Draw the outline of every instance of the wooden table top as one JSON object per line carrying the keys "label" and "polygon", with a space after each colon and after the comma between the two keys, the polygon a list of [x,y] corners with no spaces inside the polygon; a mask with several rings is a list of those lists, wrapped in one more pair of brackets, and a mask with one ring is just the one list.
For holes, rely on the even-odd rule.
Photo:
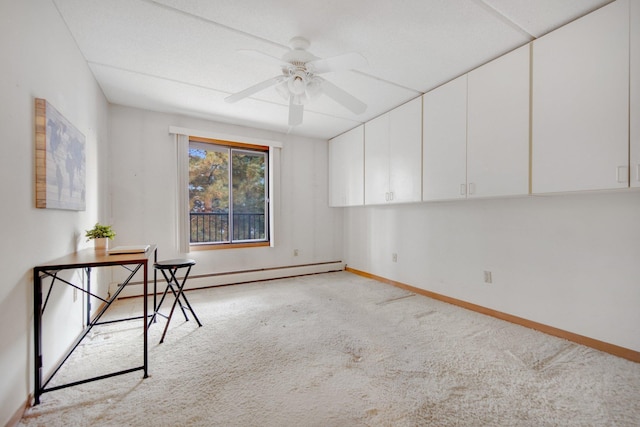
{"label": "wooden table top", "polygon": [[156,244],[151,244],[146,252],[123,254],[109,254],[106,249],[99,249],[89,248],[72,253],[45,263],[40,264],[34,268],[40,270],[60,269],[104,266],[128,264],[137,264],[146,262],[156,249]]}

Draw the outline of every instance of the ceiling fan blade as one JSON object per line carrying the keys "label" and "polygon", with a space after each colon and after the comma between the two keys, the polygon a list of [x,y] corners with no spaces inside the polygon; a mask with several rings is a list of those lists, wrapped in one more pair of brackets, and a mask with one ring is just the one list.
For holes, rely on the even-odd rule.
{"label": "ceiling fan blade", "polygon": [[258,92],[275,85],[281,82],[284,76],[277,76],[252,86],[241,91],[231,95],[225,98],[225,101],[229,103],[233,103],[250,96]]}
{"label": "ceiling fan blade", "polygon": [[310,61],[306,65],[309,70],[317,74],[333,71],[348,70],[366,67],[368,63],[365,57],[358,53],[348,53],[332,57]]}
{"label": "ceiling fan blade", "polygon": [[367,106],[362,102],[342,89],[330,82],[322,78],[322,89],[323,93],[355,114],[361,114],[366,110]]}
{"label": "ceiling fan blade", "polygon": [[265,53],[255,50],[246,49],[242,49],[237,51],[239,53],[249,57],[276,65],[282,68],[284,67],[286,68],[290,67],[290,64],[284,61],[280,58],[275,57]]}
{"label": "ceiling fan blade", "polygon": [[296,126],[302,123],[303,119],[303,114],[304,108],[302,104],[294,103],[294,96],[290,96],[289,109],[289,126]]}

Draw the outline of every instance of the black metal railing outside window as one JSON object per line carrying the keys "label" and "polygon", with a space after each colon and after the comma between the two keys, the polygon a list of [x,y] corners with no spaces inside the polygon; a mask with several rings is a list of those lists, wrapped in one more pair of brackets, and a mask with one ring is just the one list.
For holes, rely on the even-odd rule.
{"label": "black metal railing outside window", "polygon": [[[204,212],[202,213],[190,212],[190,243],[229,242],[229,213],[210,213]],[[233,234],[231,240],[236,241],[247,241],[262,240],[266,238],[265,227],[265,218],[264,214],[258,213],[233,213]]]}

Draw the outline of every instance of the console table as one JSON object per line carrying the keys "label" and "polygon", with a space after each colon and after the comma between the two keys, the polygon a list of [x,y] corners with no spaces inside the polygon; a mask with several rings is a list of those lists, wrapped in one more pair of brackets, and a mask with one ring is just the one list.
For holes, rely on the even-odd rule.
{"label": "console table", "polygon": [[[142,253],[111,255],[105,250],[85,249],[38,266],[33,268],[34,286],[34,337],[35,369],[34,404],[40,404],[40,398],[43,393],[136,371],[143,370],[143,378],[148,378],[147,309],[148,281],[148,262],[152,253],[156,258],[156,245],[150,245],[146,252]],[[85,337],[97,325],[131,320],[142,319],[143,335],[143,365],[130,368],[65,384],[48,387],[49,383]],[[54,286],[58,282],[72,287],[80,291],[85,295],[86,325],[80,334],[47,377],[43,379],[42,328],[42,319],[50,296]],[[143,269],[143,313],[139,316],[101,322],[102,317],[124,288],[141,268]],[[91,292],[91,269],[98,267],[110,267],[119,265],[129,271],[128,277],[118,285],[114,293],[107,300]],[[77,285],[58,276],[62,270],[83,269],[86,273],[86,286]],[[92,297],[103,303],[92,318],[91,311],[91,301]],[[52,280],[43,300],[43,280],[48,277]]]}

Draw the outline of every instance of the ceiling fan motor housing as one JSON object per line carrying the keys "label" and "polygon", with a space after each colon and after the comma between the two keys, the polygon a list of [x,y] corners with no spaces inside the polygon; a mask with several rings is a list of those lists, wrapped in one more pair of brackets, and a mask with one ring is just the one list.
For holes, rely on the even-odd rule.
{"label": "ceiling fan motor housing", "polygon": [[292,48],[289,52],[285,53],[282,58],[285,62],[295,65],[298,65],[295,63],[307,64],[305,63],[318,59],[320,59],[306,50],[310,45],[309,41],[302,37],[293,37],[290,41]]}

